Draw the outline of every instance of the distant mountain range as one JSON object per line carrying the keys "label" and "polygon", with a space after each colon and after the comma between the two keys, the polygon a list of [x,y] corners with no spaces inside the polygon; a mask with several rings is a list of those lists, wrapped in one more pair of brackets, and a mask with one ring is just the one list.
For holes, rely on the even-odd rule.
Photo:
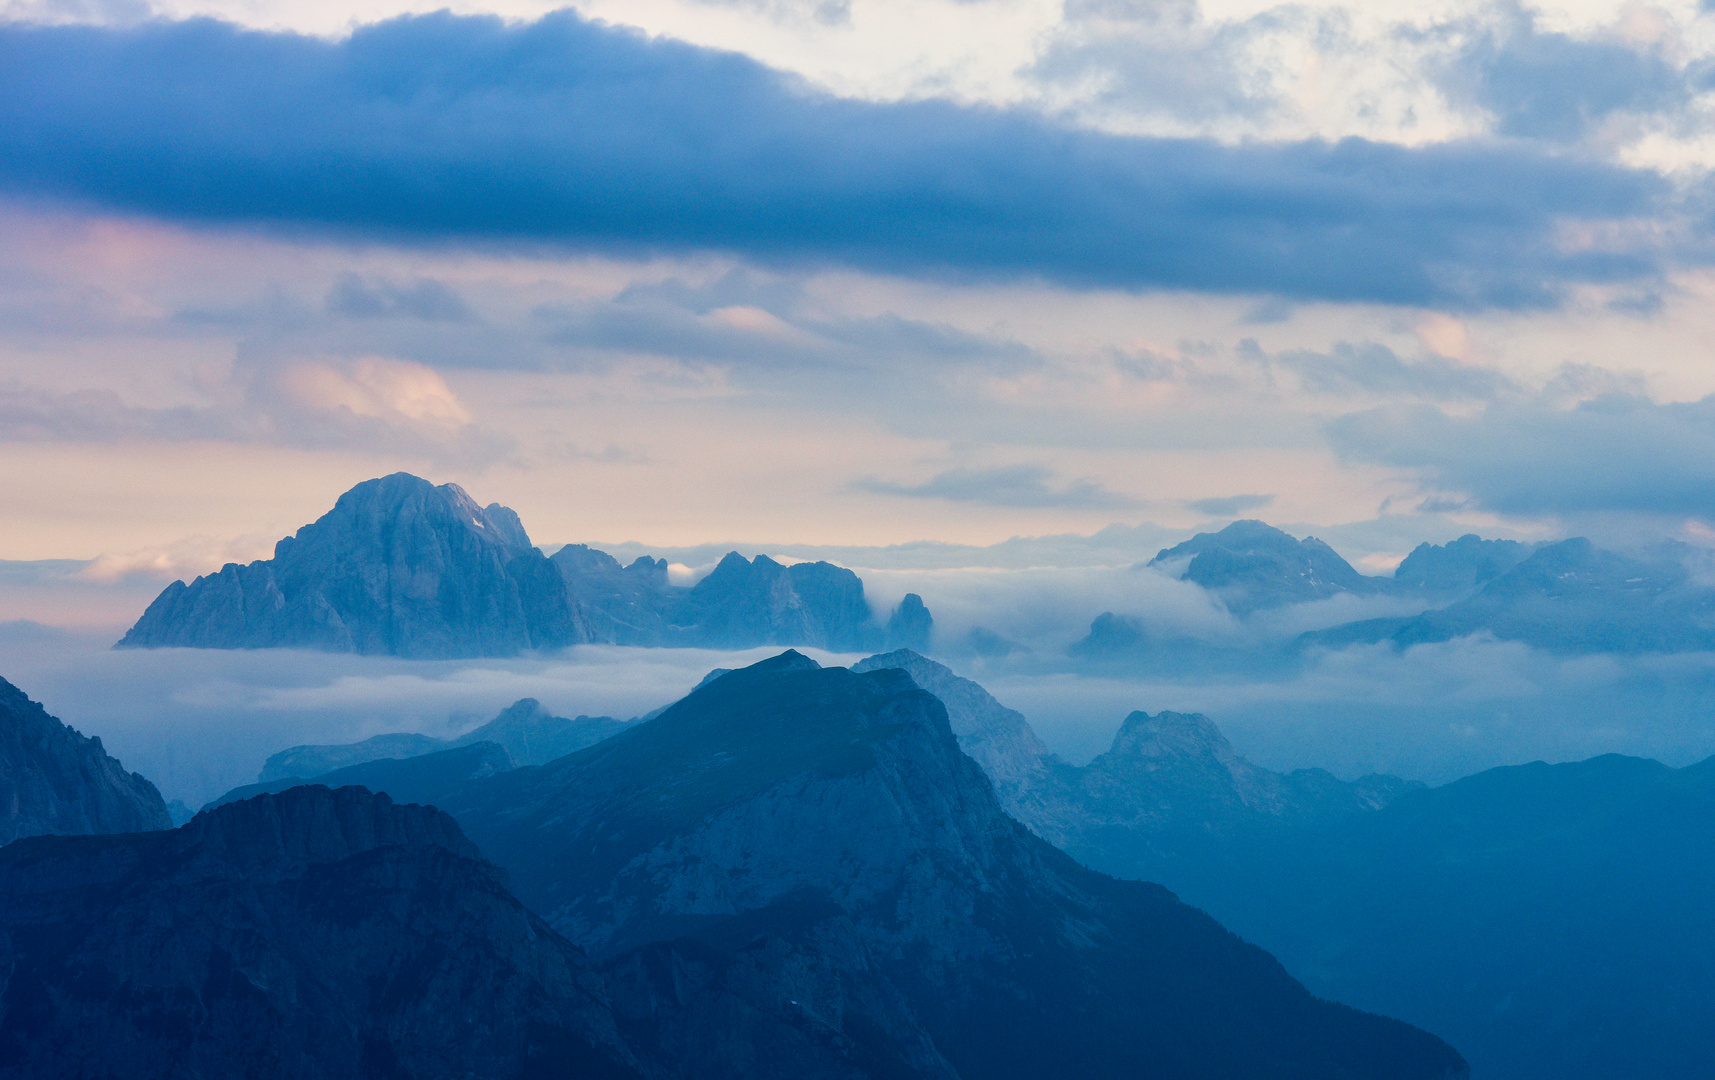
{"label": "distant mountain range", "polygon": [[[1715,648],[1715,580],[1696,572],[1696,553],[1682,545],[1664,545],[1647,555],[1624,555],[1599,549],[1584,537],[1534,545],[1466,536],[1445,545],[1422,544],[1408,555],[1391,578],[1364,576],[1320,540],[1295,538],[1259,521],[1241,521],[1160,552],[1148,565],[1203,587],[1241,617],[1291,604],[1343,596],[1388,598],[1422,606],[1419,613],[1353,622],[1306,633],[1290,644],[1290,652],[1386,642],[1399,648],[1482,633],[1560,653],[1696,651]],[[1093,622],[1089,635],[1073,646],[1073,653],[1086,659],[1128,662],[1162,659],[1207,661],[1226,651],[1234,663],[1256,662],[1267,647],[1225,647],[1158,638],[1138,616],[1106,611]]]}
{"label": "distant mountain range", "polygon": [[403,473],[361,483],[343,495],[329,513],[277,544],[273,559],[225,566],[217,573],[168,586],[120,641],[118,647],[299,648],[423,658],[502,656],[587,642],[739,649],[765,645],[805,646],[850,652],[926,642],[932,620],[919,597],[909,595],[886,625],[875,622],[856,574],[827,563],[780,564],[762,555],[750,561],[733,552],[693,587],[671,584],[664,561],[643,557],[624,567],[604,553],[574,544],[549,559],[533,546],[516,513],[495,503],[483,508],[455,484],[441,486]]}

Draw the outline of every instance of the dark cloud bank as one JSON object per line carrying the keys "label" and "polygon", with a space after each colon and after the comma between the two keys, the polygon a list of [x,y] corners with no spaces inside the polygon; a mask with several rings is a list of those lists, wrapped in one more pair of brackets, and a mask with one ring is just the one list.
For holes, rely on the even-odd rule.
{"label": "dark cloud bank", "polygon": [[833,99],[742,57],[646,37],[560,13],[523,26],[438,13],[365,26],[343,41],[243,30],[216,21],[152,22],[128,28],[0,27],[0,189],[21,196],[74,199],[179,220],[329,229],[405,241],[566,244],[629,252],[712,248],[778,264],[833,262],[879,271],[978,278],[1041,278],[1074,286],[1167,287],[1410,303],[1520,306],[1550,302],[1568,282],[1650,278],[1656,257],[1647,250],[1565,251],[1552,240],[1557,222],[1655,216],[1668,196],[1661,178],[1512,145],[1463,143],[1413,149],[1354,140],[1224,147],[1208,141],[1134,138],[1067,129],[1032,114],[936,103],[876,104]]}

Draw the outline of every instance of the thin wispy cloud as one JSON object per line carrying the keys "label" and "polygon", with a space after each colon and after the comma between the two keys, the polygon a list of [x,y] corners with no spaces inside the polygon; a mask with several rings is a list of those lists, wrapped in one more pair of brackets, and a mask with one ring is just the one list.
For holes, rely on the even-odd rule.
{"label": "thin wispy cloud", "polygon": [[1095,480],[1082,478],[1056,484],[1054,472],[1041,466],[1026,464],[983,469],[955,469],[944,471],[919,484],[906,484],[874,479],[861,480],[854,484],[854,488],[875,493],[912,498],[935,499],[1003,507],[1040,508],[1047,507],[1088,510],[1133,508],[1142,504],[1136,498],[1111,491]]}

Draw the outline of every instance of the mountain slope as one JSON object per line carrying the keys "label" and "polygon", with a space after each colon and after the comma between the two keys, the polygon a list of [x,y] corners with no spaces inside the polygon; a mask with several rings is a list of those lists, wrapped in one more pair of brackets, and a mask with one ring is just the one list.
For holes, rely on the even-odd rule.
{"label": "mountain slope", "polygon": [[[896,999],[964,1080],[1052,1075],[1198,1077],[1425,1077],[1458,1075],[1459,1055],[1423,1031],[1314,999],[1272,960],[1157,886],[1120,882],[1084,869],[1006,816],[977,765],[960,752],[942,705],[898,670],[823,669],[793,652],[713,680],[651,721],[568,758],[476,782],[442,801],[484,849],[512,873],[521,897],[600,959],[691,936],[717,952],[745,942],[781,942],[833,966],[852,1001]],[[890,1023],[871,1004],[840,1016],[837,1030],[848,1037]]]}
{"label": "mountain slope", "polygon": [[348,652],[430,658],[512,655],[529,648],[553,648],[589,639],[588,632],[555,567],[530,545],[515,514],[503,507],[482,508],[456,485],[435,486],[415,476],[400,473],[360,484],[342,495],[331,512],[276,545],[274,559],[224,567],[219,573],[167,587],[119,643],[121,647],[192,646],[210,648],[302,647]]}
{"label": "mountain slope", "polygon": [[1214,533],[1201,533],[1171,548],[1160,551],[1148,564],[1168,570],[1218,595],[1237,614],[1348,593],[1368,594],[1382,590],[1385,584],[1361,574],[1325,543],[1312,537],[1300,540],[1260,521],[1242,519]]}
{"label": "mountain slope", "polygon": [[127,833],[171,828],[166,804],[153,784],[138,774],[128,772],[104,750],[99,739],[86,738],[51,715],[12,684],[0,678],[0,846],[27,835],[58,834]]}
{"label": "mountain slope", "polygon": [[1708,1071],[1708,1033],[1715,1025],[1715,912],[1706,901],[1715,890],[1715,758],[1677,771],[1653,761],[1611,755],[1568,765],[1533,764],[1490,770],[1439,788],[1408,792],[1377,812],[1230,843],[1226,860],[1181,885],[1187,898],[1273,951],[1318,993],[1408,1018],[1456,1041],[1472,1060],[1474,1075],[1512,1080],[1609,1080],[1616,1077],[1690,1077]]}
{"label": "mountain slope", "polygon": [[389,1077],[431,1078],[565,1076],[612,1080],[640,1075],[618,1032],[603,986],[583,955],[520,905],[449,818],[431,808],[399,805],[356,788],[305,787],[208,811],[176,831],[118,836],[31,838],[0,851],[0,968],[8,973],[0,1003],[0,1077],[166,1080],[222,1076]]}

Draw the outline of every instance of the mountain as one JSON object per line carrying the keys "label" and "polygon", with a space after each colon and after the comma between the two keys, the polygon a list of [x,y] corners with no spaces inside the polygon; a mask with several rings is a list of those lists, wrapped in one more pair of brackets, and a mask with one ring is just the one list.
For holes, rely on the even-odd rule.
{"label": "mountain", "polygon": [[859,661],[853,672],[898,668],[943,702],[961,749],[982,768],[1006,812],[1089,866],[1117,875],[1173,883],[1186,860],[1203,860],[1235,834],[1288,822],[1330,819],[1377,808],[1418,785],[1395,777],[1371,775],[1349,784],[1318,768],[1281,774],[1254,765],[1236,753],[1212,721],[1200,714],[1133,712],[1122,724],[1109,749],[1081,768],[1050,753],[1021,714],[1002,705],[979,684],[956,675],[947,667],[905,649]]}
{"label": "mountain", "polygon": [[891,669],[904,670],[918,686],[934,695],[943,705],[961,751],[974,760],[986,775],[1004,811],[1061,848],[1079,833],[1083,816],[1075,790],[1079,770],[1049,752],[1023,715],[1001,704],[978,683],[958,676],[951,669],[908,649],[901,649],[870,657],[851,666],[858,673]]}
{"label": "mountain", "polygon": [[[582,604],[599,639],[620,644],[742,649],[768,645],[808,646],[838,651],[864,651],[885,641],[887,629],[877,625],[865,599],[862,581],[851,571],[825,562],[781,564],[763,554],[749,560],[732,551],[693,587],[675,586],[669,581],[666,562],[645,556],[624,567],[607,554],[579,544],[556,551],[553,560]],[[929,616],[919,597],[914,609],[903,615],[902,632],[927,632]]]}
{"label": "mountain", "polygon": [[139,774],[131,773],[105,751],[99,738],[87,738],[52,716],[11,683],[0,678],[0,845],[24,837],[46,834],[130,833],[172,828],[167,808],[155,786]]}
{"label": "mountain", "polygon": [[188,646],[210,648],[295,647],[424,658],[503,656],[534,648],[555,648],[589,639],[588,630],[552,564],[529,543],[515,513],[497,505],[484,509],[455,484],[437,486],[407,473],[363,482],[341,496],[332,511],[276,545],[274,559],[226,566],[218,573],[168,586],[118,644],[122,647]]}
{"label": "mountain", "polygon": [[449,817],[430,807],[401,806],[357,788],[303,787],[206,811],[178,830],[145,834],[30,838],[0,850],[0,970],[7,973],[0,1004],[0,1077],[168,1080],[223,1076],[296,1076],[328,1079],[582,1076],[602,1080],[640,1077],[641,1068],[622,1040],[603,982],[585,956],[518,903]]}
{"label": "mountain", "polygon": [[1480,632],[1560,653],[1633,653],[1698,651],[1715,648],[1715,592],[1687,568],[1683,551],[1669,550],[1647,559],[1597,549],[1587,538],[1575,538],[1541,546],[1465,600],[1414,617],[1366,620],[1308,634],[1300,640],[1304,646],[1333,647],[1387,641],[1398,647],[1449,640]]}
{"label": "mountain", "polygon": [[501,745],[519,766],[543,764],[594,744],[625,729],[628,722],[609,717],[580,715],[574,718],[556,717],[547,712],[535,698],[523,698],[503,710],[493,719],[454,740],[453,745],[464,746],[480,742],[492,742]]}
{"label": "mountain", "polygon": [[1371,594],[1387,587],[1377,579],[1362,575],[1325,543],[1312,537],[1300,540],[1260,521],[1241,519],[1214,533],[1199,533],[1191,539],[1159,552],[1148,564],[1212,591],[1236,614],[1330,597],[1342,593]]}
{"label": "mountain", "polygon": [[[340,497],[332,511],[276,545],[274,557],[166,587],[117,645],[121,647],[299,648],[423,658],[507,656],[581,643],[745,649],[762,645],[793,645],[854,652],[880,647],[889,633],[870,613],[860,579],[849,570],[824,562],[783,565],[761,554],[750,561],[734,552],[693,587],[672,585],[665,561],[642,556],[626,568],[604,552],[569,544],[550,560],[534,547],[516,512],[495,503],[483,509],[463,489],[400,473],[359,484]],[[902,610],[899,634],[926,636],[930,615],[919,599]]]}
{"label": "mountain", "polygon": [[1300,769],[1284,774],[1258,767],[1236,753],[1212,721],[1200,714],[1162,712],[1152,716],[1139,710],[1126,718],[1108,750],[1074,773],[1075,816],[1063,819],[1066,850],[1088,864],[1119,876],[1159,881],[1177,889],[1239,837],[1247,837],[1297,823],[1338,820],[1378,809],[1419,785],[1392,776],[1370,775],[1348,783],[1321,769]]}
{"label": "mountain", "polygon": [[965,751],[995,774],[997,794],[1019,773],[1063,781],[1045,802],[1007,801],[1007,809],[1085,864],[1121,877],[1160,882],[1276,956],[1316,994],[1409,1021],[1448,1038],[1469,1056],[1477,1080],[1589,1080],[1700,1075],[1715,1014],[1715,914],[1704,901],[1715,889],[1715,759],[1680,769],[1615,754],[1576,764],[1501,767],[1434,789],[1382,775],[1345,783],[1318,769],[1274,773],[1245,761],[1205,716],[1167,712],[1127,716],[1110,749],[1083,767],[1030,768],[1045,756],[1023,718],[937,663],[907,653],[873,657],[859,667],[897,666],[942,697]]}
{"label": "mountain", "polygon": [[450,741],[416,733],[385,733],[351,744],[310,744],[295,746],[271,755],[266,761],[258,777],[258,783],[266,784],[275,780],[290,778],[307,779],[321,776],[339,769],[371,761],[410,758],[450,747]]}
{"label": "mountain", "polygon": [[1316,993],[1406,1018],[1452,1039],[1471,1059],[1474,1076],[1526,1080],[1610,1080],[1615,1077],[1690,1077],[1708,1073],[1708,1033],[1715,1028],[1715,912],[1707,902],[1715,884],[1715,758],[1678,770],[1647,760],[1610,755],[1578,763],[1500,767],[1436,788],[1408,792],[1374,813],[1305,825],[1229,844],[1225,859],[1178,883],[1183,896],[1274,953]]}
{"label": "mountain", "polygon": [[[925,1075],[922,1034],[963,1080],[1070,1075],[1085,1077],[1434,1077],[1463,1075],[1463,1060],[1439,1040],[1413,1028],[1312,997],[1271,959],[1158,886],[1119,881],[1083,868],[1005,815],[981,769],[960,751],[943,706],[902,671],[826,669],[791,651],[709,682],[654,719],[559,761],[475,781],[441,801],[485,852],[510,871],[521,898],[604,964],[646,962],[652,948],[699,952],[708,968],[757,971],[756,1001],[900,1064],[900,1075]],[[799,972],[825,996],[807,1001],[795,991]]]}
{"label": "mountain", "polygon": [[1461,599],[1510,570],[1529,556],[1536,545],[1507,540],[1485,540],[1472,533],[1444,545],[1419,544],[1396,568],[1393,579],[1395,591],[1410,592],[1446,600]]}
{"label": "mountain", "polygon": [[354,786],[385,794],[402,803],[436,804],[444,795],[473,780],[512,770],[518,766],[502,746],[493,742],[479,742],[468,745],[407,758],[373,760],[342,768],[314,777],[281,777],[233,789],[202,807],[206,810],[266,794],[276,794],[312,783],[338,788]]}
{"label": "mountain", "polygon": [[933,634],[933,618],[920,596],[915,593],[906,593],[899,606],[891,613],[885,632],[886,648],[890,650],[903,649],[927,651]]}
{"label": "mountain", "polygon": [[266,761],[257,780],[263,784],[286,778],[311,779],[343,768],[375,760],[412,758],[446,749],[485,742],[499,744],[517,765],[541,764],[586,747],[624,729],[627,722],[608,717],[579,716],[575,718],[553,717],[533,698],[521,699],[500,712],[495,718],[456,739],[448,740],[415,733],[386,733],[352,744],[297,745],[272,755]]}

